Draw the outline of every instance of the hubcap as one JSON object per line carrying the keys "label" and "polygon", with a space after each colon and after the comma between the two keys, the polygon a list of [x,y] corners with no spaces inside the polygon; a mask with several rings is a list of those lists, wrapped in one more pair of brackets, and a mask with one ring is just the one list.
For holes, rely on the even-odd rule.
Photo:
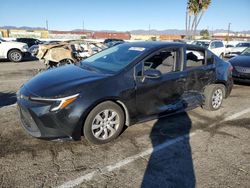
{"label": "hubcap", "polygon": [[11,55],[11,59],[15,61],[19,61],[21,58],[21,57],[20,53],[16,52],[12,52]]}
{"label": "hubcap", "polygon": [[222,102],[223,97],[223,93],[221,89],[217,89],[214,93],[212,97],[212,107],[215,109],[219,108]]}
{"label": "hubcap", "polygon": [[109,138],[115,134],[119,127],[120,122],[118,113],[116,111],[109,109],[107,109],[103,111],[96,115],[92,123],[92,132],[94,136],[98,139],[103,140],[105,140]]}

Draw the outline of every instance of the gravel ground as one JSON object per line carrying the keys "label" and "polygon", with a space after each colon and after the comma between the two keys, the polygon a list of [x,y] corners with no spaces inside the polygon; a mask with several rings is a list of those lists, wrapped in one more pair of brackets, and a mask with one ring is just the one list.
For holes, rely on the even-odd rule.
{"label": "gravel ground", "polygon": [[250,147],[249,143],[250,135],[250,86],[244,85],[235,85],[231,95],[224,103],[222,108],[218,111],[214,112],[205,111],[200,108],[184,113],[169,117],[134,125],[126,129],[120,137],[113,142],[99,146],[90,145],[83,137],[81,141],[73,142],[55,142],[36,139],[26,134],[20,125],[15,104],[15,93],[22,84],[43,69],[44,65],[38,61],[28,61],[20,63],[12,63],[6,62],[0,63],[0,187],[54,187],[59,186],[66,187],[70,185],[78,187],[228,187],[249,187],[250,177]]}

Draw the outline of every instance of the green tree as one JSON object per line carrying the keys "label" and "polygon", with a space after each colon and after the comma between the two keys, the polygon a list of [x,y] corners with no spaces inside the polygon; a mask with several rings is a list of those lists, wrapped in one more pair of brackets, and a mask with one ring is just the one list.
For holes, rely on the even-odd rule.
{"label": "green tree", "polygon": [[209,31],[206,29],[204,29],[200,31],[200,35],[204,38],[202,39],[208,39],[209,37]]}
{"label": "green tree", "polygon": [[211,0],[188,0],[187,4],[186,13],[186,36],[189,38],[193,38],[193,36],[195,36],[197,28],[205,12],[209,7],[210,3],[211,5]]}

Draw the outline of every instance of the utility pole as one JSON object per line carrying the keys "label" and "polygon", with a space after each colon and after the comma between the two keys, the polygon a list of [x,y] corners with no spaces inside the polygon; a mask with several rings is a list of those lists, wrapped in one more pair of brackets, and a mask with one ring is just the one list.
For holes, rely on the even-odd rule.
{"label": "utility pole", "polygon": [[82,21],[82,31],[84,34],[84,18]]}
{"label": "utility pole", "polygon": [[212,26],[211,35],[212,40],[213,38],[213,28]]}
{"label": "utility pole", "polygon": [[46,29],[49,30],[48,25],[48,20],[46,18]]}
{"label": "utility pole", "polygon": [[227,40],[227,44],[229,41],[229,36],[231,23],[229,23],[228,25],[228,29]]}

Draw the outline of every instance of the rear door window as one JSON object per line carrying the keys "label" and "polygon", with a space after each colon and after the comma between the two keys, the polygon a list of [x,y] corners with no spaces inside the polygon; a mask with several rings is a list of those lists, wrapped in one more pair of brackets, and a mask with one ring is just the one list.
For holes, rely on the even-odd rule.
{"label": "rear door window", "polygon": [[204,66],[205,64],[205,52],[204,50],[188,49],[186,51],[186,69],[190,69],[196,67]]}

